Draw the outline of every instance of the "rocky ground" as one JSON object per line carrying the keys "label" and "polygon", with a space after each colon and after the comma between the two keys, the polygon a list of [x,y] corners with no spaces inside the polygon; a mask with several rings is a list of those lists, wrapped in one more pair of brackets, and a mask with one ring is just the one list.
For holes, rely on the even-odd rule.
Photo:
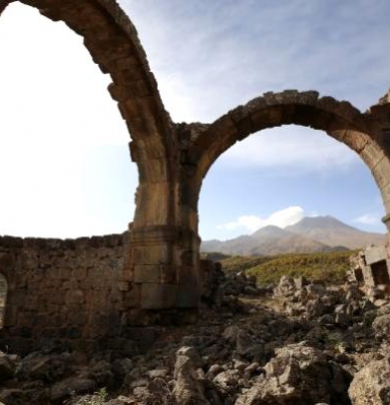
{"label": "rocky ground", "polygon": [[254,278],[238,275],[228,278],[218,271],[212,278],[198,325],[168,329],[146,354],[128,358],[115,355],[109,352],[97,354],[90,360],[81,352],[70,352],[62,345],[53,345],[22,358],[12,354],[0,353],[0,402],[6,405],[32,404],[107,405],[143,404],[212,405],[309,405],[313,404],[343,405],[390,404],[390,302],[387,298],[387,287],[381,286],[364,292],[351,282],[341,286],[328,286],[299,279],[283,277],[275,288],[258,289]]}

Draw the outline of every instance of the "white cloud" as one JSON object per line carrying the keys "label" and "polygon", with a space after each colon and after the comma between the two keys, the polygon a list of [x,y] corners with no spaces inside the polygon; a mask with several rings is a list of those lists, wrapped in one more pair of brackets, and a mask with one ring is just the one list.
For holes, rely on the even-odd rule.
{"label": "white cloud", "polygon": [[364,225],[368,225],[371,226],[376,225],[380,225],[382,224],[381,219],[378,215],[369,213],[360,216],[354,219],[353,222]]}
{"label": "white cloud", "polygon": [[223,154],[219,160],[219,164],[232,165],[242,167],[261,167],[270,169],[273,168],[283,169],[288,168],[293,169],[299,173],[303,171],[307,172],[320,171],[335,168],[339,169],[343,167],[347,168],[357,163],[361,162],[357,154],[343,144],[318,131],[311,129],[294,126],[282,128],[275,128],[271,130],[267,130],[251,136],[243,141],[237,143]]}
{"label": "white cloud", "polygon": [[304,216],[304,209],[299,206],[292,206],[275,212],[266,217],[262,217],[254,215],[247,215],[241,216],[235,221],[220,225],[217,228],[227,230],[229,231],[237,229],[243,229],[248,233],[252,233],[263,227],[271,225],[277,226],[283,228],[294,224],[300,221]]}

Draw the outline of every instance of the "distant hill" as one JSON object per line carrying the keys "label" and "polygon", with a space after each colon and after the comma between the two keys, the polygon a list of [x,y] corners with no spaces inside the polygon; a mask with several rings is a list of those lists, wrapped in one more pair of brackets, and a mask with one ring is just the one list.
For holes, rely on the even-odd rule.
{"label": "distant hill", "polygon": [[256,256],[262,256],[291,253],[317,253],[361,248],[371,244],[380,244],[385,242],[385,235],[381,234],[365,232],[350,226],[330,216],[323,217],[306,217],[296,224],[283,229],[275,226],[268,226],[260,229],[251,235],[245,235],[226,241],[213,240],[202,242],[201,249],[202,252],[217,252],[229,255]]}
{"label": "distant hill", "polygon": [[348,225],[331,216],[321,216],[317,217],[306,217],[296,224],[285,228],[286,230],[317,241],[330,246],[343,246],[352,249],[357,249],[365,247],[371,244],[381,244],[385,242],[385,235],[376,233],[371,233],[363,231]]}

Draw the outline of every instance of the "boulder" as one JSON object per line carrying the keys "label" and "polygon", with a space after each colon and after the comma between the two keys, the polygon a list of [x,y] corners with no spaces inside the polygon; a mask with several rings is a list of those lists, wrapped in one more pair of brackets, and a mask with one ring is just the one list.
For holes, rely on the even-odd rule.
{"label": "boulder", "polygon": [[27,401],[29,400],[27,393],[23,390],[14,388],[15,389],[4,389],[0,391],[0,403],[3,403],[8,405],[28,403]]}
{"label": "boulder", "polygon": [[310,319],[317,318],[326,313],[327,310],[325,306],[318,297],[316,299],[312,299],[307,302],[306,305],[306,310],[307,318]]}
{"label": "boulder", "polygon": [[206,375],[207,378],[211,380],[217,375],[223,371],[224,371],[223,367],[218,364],[213,364],[209,369]]}
{"label": "boulder", "polygon": [[24,358],[17,370],[17,377],[22,380],[41,380],[51,382],[60,379],[68,370],[70,358],[69,353],[57,354],[43,354],[36,352]]}
{"label": "boulder", "polygon": [[83,378],[71,377],[55,384],[51,387],[50,394],[50,398],[53,403],[61,403],[70,396],[74,394],[82,394],[91,393],[95,391],[97,387],[96,382],[90,379]]}
{"label": "boulder", "polygon": [[10,357],[5,354],[1,352],[0,353],[0,383],[5,380],[13,378],[15,371],[16,366],[14,362]]}
{"label": "boulder", "polygon": [[98,386],[111,387],[114,381],[114,376],[111,370],[111,364],[106,361],[102,360],[90,366],[87,378],[89,378],[97,382]]}
{"label": "boulder", "polygon": [[341,326],[345,327],[349,325],[351,320],[350,321],[350,317],[347,312],[347,304],[339,304],[341,305],[337,305],[334,311],[335,317],[335,323]]}
{"label": "boulder", "polygon": [[228,326],[224,331],[222,335],[222,337],[231,343],[234,344],[236,343],[237,335],[240,329],[238,326],[234,325],[232,326]]}
{"label": "boulder", "polygon": [[348,391],[353,405],[390,405],[390,357],[380,360],[371,362],[364,367],[358,372],[355,375]]}
{"label": "boulder", "polygon": [[226,395],[233,395],[237,388],[238,381],[240,377],[239,371],[235,370],[231,370],[229,369],[218,374],[213,380],[213,382],[220,392],[221,392]]}
{"label": "boulder", "polygon": [[374,330],[375,333],[375,337],[379,340],[390,341],[390,314],[386,314],[388,315],[383,315],[379,316],[373,321],[372,326]]}
{"label": "boulder", "polygon": [[209,401],[205,398],[205,390],[203,382],[199,378],[199,374],[197,373],[197,369],[201,364],[201,360],[199,355],[193,347],[183,347],[178,350],[176,356],[176,362],[174,368],[174,377],[175,381],[173,391],[173,395],[177,403],[183,405],[190,405],[194,404],[203,405],[210,405]]}
{"label": "boulder", "polygon": [[252,352],[254,347],[255,343],[251,335],[246,331],[242,329],[239,329],[236,336],[236,351],[239,355],[243,355],[244,356]]}
{"label": "boulder", "polygon": [[275,287],[273,292],[275,297],[283,297],[292,296],[296,290],[296,285],[293,278],[292,278],[288,276],[282,276],[277,286],[278,287]]}
{"label": "boulder", "polygon": [[117,397],[119,398],[113,399],[105,403],[105,405],[128,405],[126,404],[134,405],[134,399],[128,397],[122,396]]}
{"label": "boulder", "polygon": [[300,277],[294,278],[294,281],[296,289],[300,290],[301,289],[305,286],[308,285],[308,282],[306,278],[302,276],[298,276]]}
{"label": "boulder", "polygon": [[[276,351],[277,356],[264,366],[265,377],[260,377],[253,387],[237,399],[235,405],[294,405],[311,404],[321,402],[342,404],[347,403],[346,393],[350,377],[335,363],[331,364],[322,352],[314,348],[307,346],[305,342],[289,345]],[[337,387],[333,386],[335,380],[337,380]]]}
{"label": "boulder", "polygon": [[134,367],[133,361],[127,358],[120,358],[122,359],[117,359],[112,363],[111,368],[115,381],[121,384],[124,380],[127,374],[131,372],[131,371]]}

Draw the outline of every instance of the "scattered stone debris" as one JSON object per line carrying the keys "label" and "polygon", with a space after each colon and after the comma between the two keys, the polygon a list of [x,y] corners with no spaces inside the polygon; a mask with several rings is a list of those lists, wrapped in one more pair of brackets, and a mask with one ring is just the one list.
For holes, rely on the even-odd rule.
{"label": "scattered stone debris", "polygon": [[127,404],[164,405],[291,405],[314,404],[337,405],[390,404],[390,303],[385,287],[366,288],[353,281],[338,286],[310,281],[302,277],[294,279],[284,275],[273,289],[258,289],[255,279],[242,274],[226,276],[216,264],[207,274],[208,289],[204,290],[202,315],[197,325],[165,328],[160,337],[146,352],[129,356],[114,350],[97,353],[90,359],[80,350],[72,350],[63,344],[51,344],[24,357],[6,353],[0,353],[0,405],[34,405],[123,405]]}
{"label": "scattered stone debris", "polygon": [[265,372],[244,395],[236,401],[236,405],[279,404],[299,405],[304,403],[313,404],[321,402],[332,403],[348,403],[347,391],[351,378],[350,374],[334,361],[332,361],[332,357],[315,348],[306,345],[306,341],[296,344],[288,345],[275,351],[276,356],[267,363],[264,368]]}

